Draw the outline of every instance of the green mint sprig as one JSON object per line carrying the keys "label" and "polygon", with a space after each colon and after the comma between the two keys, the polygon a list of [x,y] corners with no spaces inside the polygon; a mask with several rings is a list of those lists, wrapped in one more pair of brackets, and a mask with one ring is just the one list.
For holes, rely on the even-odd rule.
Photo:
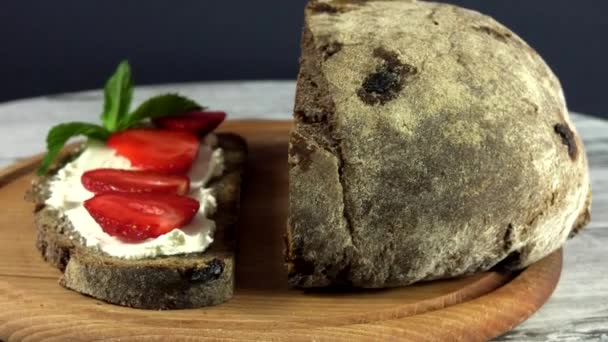
{"label": "green mint sprig", "polygon": [[181,114],[190,111],[204,109],[199,104],[192,100],[176,94],[165,94],[153,97],[144,102],[132,112],[130,111],[133,94],[133,84],[131,74],[131,69],[127,61],[122,61],[115,72],[106,83],[104,90],[104,104],[101,119],[102,125],[80,122],[75,122],[60,124],[52,128],[47,135],[47,153],[37,171],[38,175],[44,175],[66,143],[73,137],[82,136],[92,139],[106,141],[112,133],[128,129],[146,120]]}
{"label": "green mint sprig", "polygon": [[128,62],[124,61],[119,64],[119,65],[116,71],[107,82],[105,86],[105,95],[104,108],[101,116],[101,120],[105,128],[112,132],[117,130],[119,121],[127,114],[130,108],[133,94],[133,86],[131,76],[131,71]]}

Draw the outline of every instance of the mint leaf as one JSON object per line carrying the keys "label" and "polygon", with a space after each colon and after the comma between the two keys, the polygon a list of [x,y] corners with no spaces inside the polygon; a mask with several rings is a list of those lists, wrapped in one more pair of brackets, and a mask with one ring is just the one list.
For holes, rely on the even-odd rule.
{"label": "mint leaf", "polygon": [[135,111],[121,121],[118,128],[122,130],[126,129],[146,119],[153,119],[167,116],[184,114],[189,111],[204,109],[199,104],[192,100],[176,94],[165,94],[150,98],[139,106]]}
{"label": "mint leaf", "polygon": [[83,136],[104,141],[108,139],[111,134],[118,131],[125,130],[147,119],[152,119],[174,115],[178,115],[195,110],[205,109],[194,101],[185,97],[175,94],[167,94],[154,97],[146,101],[130,114],[129,113],[133,95],[133,87],[130,67],[128,61],[122,61],[110,79],[106,82],[104,96],[104,108],[101,116],[102,126],[80,122],[75,122],[57,125],[50,130],[47,137],[47,154],[44,158],[38,171],[39,176],[44,174],[60,152],[62,148],[72,137]]}
{"label": "mint leaf", "polygon": [[102,140],[106,140],[110,134],[104,127],[88,123],[78,122],[72,122],[70,123],[60,124],[52,128],[49,132],[46,139],[47,145],[47,154],[43,160],[41,165],[37,171],[38,175],[43,175],[60,152],[62,148],[70,138],[82,135],[95,139]]}
{"label": "mint leaf", "polygon": [[128,114],[131,104],[133,92],[133,88],[131,76],[131,70],[128,61],[122,61],[115,72],[107,82],[105,86],[105,96],[104,109],[101,118],[104,127],[111,132],[115,132],[118,128],[119,122]]}

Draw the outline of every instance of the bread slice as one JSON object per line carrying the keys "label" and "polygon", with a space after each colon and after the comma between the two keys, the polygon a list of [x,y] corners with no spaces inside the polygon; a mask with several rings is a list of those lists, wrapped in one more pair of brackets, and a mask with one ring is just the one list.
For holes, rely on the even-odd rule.
{"label": "bread slice", "polygon": [[246,156],[246,145],[243,139],[236,135],[228,134],[218,134],[218,145],[224,150],[225,172],[221,177],[213,180],[210,185],[215,191],[218,205],[214,219],[216,223],[215,241],[205,253],[200,253],[136,260],[127,260],[109,256],[96,249],[84,246],[72,225],[61,213],[50,207],[45,206],[45,201],[50,196],[48,188],[52,176],[63,165],[76,156],[76,152],[67,157],[45,177],[36,180],[28,192],[26,198],[35,203],[35,223],[37,230],[37,240],[36,245],[45,260],[64,272],[59,284],[75,291],[115,304],[143,309],[186,309],[219,304],[230,299],[234,291],[235,263],[235,226],[238,216],[242,180]]}
{"label": "bread slice", "polygon": [[286,254],[290,285],[300,287],[339,285],[373,288],[408,285],[414,282],[459,276],[490,269],[499,263],[517,269],[527,266],[561,247],[568,237],[589,222],[590,190],[587,161],[582,141],[570,120],[560,83],[538,54],[517,35],[488,16],[451,5],[411,0],[312,0],[306,8],[301,60],[289,154],[290,204]]}

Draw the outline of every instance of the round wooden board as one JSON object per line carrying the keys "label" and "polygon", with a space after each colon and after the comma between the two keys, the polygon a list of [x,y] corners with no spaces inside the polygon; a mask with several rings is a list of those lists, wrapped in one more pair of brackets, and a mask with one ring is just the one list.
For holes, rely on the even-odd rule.
{"label": "round wooden board", "polygon": [[460,279],[431,282],[398,289],[346,292],[289,290],[286,285],[286,275],[282,260],[283,234],[287,212],[287,142],[291,123],[282,121],[232,121],[224,124],[220,130],[241,134],[249,142],[250,154],[243,197],[237,270],[237,290],[233,299],[224,305],[194,310],[168,311],[145,311],[110,305],[65,289],[58,285],[59,271],[44,263],[34,246],[35,234],[32,218],[32,206],[22,200],[40,156],[24,161],[0,173],[0,230],[0,341],[57,341],[78,340],[128,341],[268,340],[302,340],[353,341],[357,340],[468,341],[483,341],[500,335],[525,320],[547,300],[558,282],[562,265],[562,255],[559,251],[518,274],[490,272]]}

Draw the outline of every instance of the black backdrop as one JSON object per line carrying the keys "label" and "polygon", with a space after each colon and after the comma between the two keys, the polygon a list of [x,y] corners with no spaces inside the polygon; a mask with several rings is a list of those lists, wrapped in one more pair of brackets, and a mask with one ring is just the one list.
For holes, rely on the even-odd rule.
{"label": "black backdrop", "polygon": [[[99,87],[120,59],[127,58],[133,63],[137,84],[187,81],[245,79],[292,79],[296,76],[302,13],[305,0],[234,0],[230,1],[188,0],[108,0],[100,1],[56,0],[51,1],[29,0],[3,0],[0,7],[0,101],[31,96]],[[517,32],[541,53],[561,79],[564,85],[570,107],[575,110],[608,117],[608,60],[606,56],[608,49],[608,18],[608,0],[448,0],[448,2],[479,10],[493,16]]]}

